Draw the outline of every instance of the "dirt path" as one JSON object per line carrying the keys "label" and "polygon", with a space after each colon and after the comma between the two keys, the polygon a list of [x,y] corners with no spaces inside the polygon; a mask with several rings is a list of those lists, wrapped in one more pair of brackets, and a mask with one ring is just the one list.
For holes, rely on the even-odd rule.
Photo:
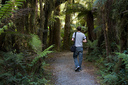
{"label": "dirt path", "polygon": [[[92,63],[87,62],[83,62],[82,65],[82,71],[78,72],[75,72],[74,69],[74,65],[73,56],[72,58],[73,53],[71,52],[60,52],[58,53],[54,53],[50,54],[51,57],[49,61],[50,66],[52,73],[52,81],[51,81],[53,85],[98,85],[95,78],[97,77],[95,76],[94,75],[95,69],[93,65],[90,64]],[[85,54],[84,57],[85,59]],[[84,59],[83,61],[85,61]]]}

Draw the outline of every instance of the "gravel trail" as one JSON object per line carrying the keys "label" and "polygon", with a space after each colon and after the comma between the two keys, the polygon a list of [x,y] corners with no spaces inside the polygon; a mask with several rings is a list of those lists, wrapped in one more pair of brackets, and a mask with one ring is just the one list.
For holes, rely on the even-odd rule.
{"label": "gravel trail", "polygon": [[[84,62],[82,64],[82,71],[78,72],[75,72],[74,69],[74,65],[73,56],[72,58],[73,53],[71,52],[61,52],[57,53],[53,53],[49,55],[53,57],[52,58],[49,62],[52,73],[52,81],[51,81],[53,85],[99,85],[96,80],[96,75],[95,77],[91,75],[94,75],[95,71],[95,69],[93,65],[90,64],[92,63]],[[84,54],[83,58],[85,58],[85,56]],[[85,51],[84,53],[85,55]],[[83,61],[85,61],[84,59]]]}

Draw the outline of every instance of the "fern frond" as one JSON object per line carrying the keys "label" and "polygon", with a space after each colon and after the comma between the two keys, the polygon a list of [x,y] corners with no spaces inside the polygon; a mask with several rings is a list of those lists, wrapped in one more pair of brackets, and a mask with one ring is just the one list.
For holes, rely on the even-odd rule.
{"label": "fern frond", "polygon": [[22,6],[23,5],[23,1],[27,1],[25,0],[17,0],[14,2],[10,0],[11,1],[7,1],[6,3],[2,8],[1,6],[0,13],[0,21],[3,19],[10,17],[14,11],[14,10],[11,9],[17,9],[19,7],[17,6]]}
{"label": "fern frond", "polygon": [[91,48],[96,48],[97,46],[98,40],[94,40],[92,43],[89,39],[87,45]]}
{"label": "fern frond", "polygon": [[39,55],[35,57],[31,63],[30,67],[31,66],[33,66],[39,59],[44,57],[48,54],[53,52],[54,51],[49,51],[52,47],[53,49],[53,45],[52,45],[46,49],[42,52],[36,53]]}
{"label": "fern frond", "polygon": [[[27,1],[25,0],[17,0],[14,2],[11,0],[9,1],[7,1],[5,5],[3,5],[0,9],[0,22],[4,19],[11,17],[12,13],[16,12],[15,11],[13,11],[19,7],[17,6],[19,6],[23,5],[23,1]],[[9,23],[5,25],[1,28],[0,29],[0,36],[2,32],[3,34],[4,30],[7,30],[9,26],[12,26],[13,24],[13,23],[9,21]],[[15,9],[13,10],[11,9]]]}

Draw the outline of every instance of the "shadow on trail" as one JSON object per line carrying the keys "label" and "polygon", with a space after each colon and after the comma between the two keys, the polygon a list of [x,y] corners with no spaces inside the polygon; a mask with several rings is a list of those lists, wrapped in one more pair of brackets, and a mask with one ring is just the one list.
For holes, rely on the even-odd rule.
{"label": "shadow on trail", "polygon": [[[73,53],[71,52],[61,52],[57,53],[53,53],[49,55],[53,57],[52,58],[48,63],[50,64],[50,66],[52,73],[52,81],[51,81],[53,85],[99,85],[96,81],[96,76],[94,76],[95,69],[93,65],[92,65],[88,62],[83,62],[86,60],[83,60],[82,67],[82,71],[78,72],[75,72],[74,69],[74,65],[73,56],[72,58]],[[82,57],[85,58],[85,56]],[[84,53],[85,55],[85,52]]]}

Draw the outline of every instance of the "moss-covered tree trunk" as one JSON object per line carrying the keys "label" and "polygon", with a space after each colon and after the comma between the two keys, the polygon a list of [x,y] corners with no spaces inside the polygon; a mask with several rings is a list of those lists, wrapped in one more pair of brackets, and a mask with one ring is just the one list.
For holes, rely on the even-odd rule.
{"label": "moss-covered tree trunk", "polygon": [[[64,33],[63,44],[63,49],[68,50],[69,50],[70,46],[71,38],[70,39],[71,31],[71,14],[70,14],[66,12],[65,19]],[[68,0],[67,7],[66,11],[68,9],[68,5],[72,3],[72,0]]]}
{"label": "moss-covered tree trunk", "polygon": [[43,18],[43,24],[44,22],[43,31],[43,41],[42,39],[43,43],[43,50],[47,47],[48,43],[47,40],[48,30],[48,26],[49,18],[51,15],[52,11],[62,3],[68,0],[54,0],[56,1],[52,0],[54,1],[47,0],[46,2],[45,0],[45,4],[43,10],[43,16],[42,14]]}
{"label": "moss-covered tree trunk", "polygon": [[38,35],[41,41],[43,42],[43,25],[44,27],[43,19],[44,21],[43,16],[43,7],[42,2],[43,4],[42,0],[39,0],[40,10],[40,19],[39,24]]}
{"label": "moss-covered tree trunk", "polygon": [[[113,5],[113,0],[107,0],[105,6],[105,12],[106,24],[105,22],[107,32],[108,40],[108,45],[109,47],[108,48],[110,52],[110,53],[115,51],[117,48],[116,49],[116,44],[118,44],[118,40],[119,41],[116,35],[117,35],[116,26],[115,28],[115,23],[116,23],[114,19],[112,19],[112,15]],[[109,60],[111,61],[111,57]]]}
{"label": "moss-covered tree trunk", "polygon": [[49,26],[49,39],[48,43],[49,41],[49,46],[53,44],[53,30],[52,26],[53,28],[52,24],[50,25]]}
{"label": "moss-covered tree trunk", "polygon": [[62,3],[68,0],[45,0],[44,3],[44,7],[42,4],[43,0],[40,0],[40,10],[41,8],[40,13],[40,27],[38,31],[38,34],[43,44],[42,48],[43,46],[42,50],[44,50],[48,45],[48,39],[47,41],[48,37],[47,34],[48,36],[48,26],[49,18],[51,15],[53,10]]}
{"label": "moss-covered tree trunk", "polygon": [[[60,24],[61,26],[60,19],[57,17],[54,19],[57,21],[54,22],[53,31],[53,37],[52,41],[53,39],[53,44],[55,44],[55,48],[58,52],[60,49]],[[55,16],[60,16],[60,6],[58,6],[54,12],[54,14]]]}
{"label": "moss-covered tree trunk", "polygon": [[31,4],[32,11],[30,13],[30,26],[29,26],[31,30],[31,33],[36,33],[36,21],[37,9],[37,0],[33,0],[30,2]]}
{"label": "moss-covered tree trunk", "polygon": [[102,13],[102,19],[103,25],[102,29],[103,28],[104,37],[106,50],[106,55],[108,56],[109,55],[109,51],[108,40],[108,34],[107,36],[108,32],[108,28],[106,26],[106,22],[104,9],[103,7],[102,11],[103,15]]}

